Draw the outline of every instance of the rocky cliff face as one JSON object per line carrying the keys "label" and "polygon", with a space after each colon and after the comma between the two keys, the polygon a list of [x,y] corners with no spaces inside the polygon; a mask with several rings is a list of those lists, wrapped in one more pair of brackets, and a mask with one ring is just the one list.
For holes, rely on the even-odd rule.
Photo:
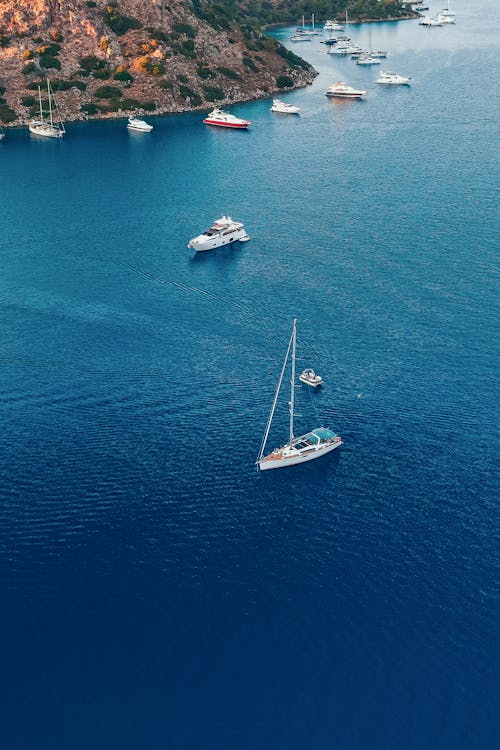
{"label": "rocky cliff face", "polygon": [[63,118],[69,120],[95,116],[105,117],[132,111],[172,112],[246,100],[310,82],[316,74],[311,67],[272,40],[266,38],[252,25],[237,25],[227,7],[202,0],[38,0],[0,0],[0,122],[18,124],[26,123],[35,113],[39,85],[44,86],[47,76],[51,80]]}

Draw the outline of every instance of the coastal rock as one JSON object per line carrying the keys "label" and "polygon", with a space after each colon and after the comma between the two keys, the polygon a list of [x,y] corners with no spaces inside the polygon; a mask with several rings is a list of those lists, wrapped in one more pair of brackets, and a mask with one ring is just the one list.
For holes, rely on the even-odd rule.
{"label": "coastal rock", "polygon": [[0,7],[0,93],[0,122],[18,124],[25,122],[35,114],[38,85],[44,86],[47,76],[51,80],[63,118],[67,121],[89,117],[108,117],[132,111],[175,112],[252,99],[281,89],[302,86],[311,82],[316,74],[312,67],[249,25],[240,25],[228,16],[223,6],[213,6],[203,0],[173,0],[167,4],[160,0],[2,0]]}

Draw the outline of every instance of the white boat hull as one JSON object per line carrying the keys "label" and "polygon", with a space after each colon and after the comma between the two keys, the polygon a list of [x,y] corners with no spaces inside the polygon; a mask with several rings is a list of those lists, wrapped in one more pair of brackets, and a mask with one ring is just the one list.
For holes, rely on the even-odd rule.
{"label": "white boat hull", "polygon": [[237,242],[244,242],[250,239],[245,230],[236,230],[223,237],[219,236],[212,239],[208,239],[199,241],[195,241],[198,239],[191,240],[188,246],[189,249],[193,249],[198,252],[211,250]]}
{"label": "white boat hull", "polygon": [[34,135],[41,137],[52,138],[62,138],[64,134],[62,130],[49,126],[39,125],[41,126],[31,124],[29,127],[29,132]]}
{"label": "white boat hull", "polygon": [[146,126],[139,126],[133,125],[129,123],[127,126],[128,129],[137,132],[149,133],[153,130],[153,126],[150,125]]}
{"label": "white boat hull", "polygon": [[266,470],[282,468],[307,462],[318,458],[331,452],[342,445],[342,441],[339,437],[336,442],[325,444],[316,448],[312,447],[310,450],[295,454],[274,458],[261,459],[258,463],[259,470]]}

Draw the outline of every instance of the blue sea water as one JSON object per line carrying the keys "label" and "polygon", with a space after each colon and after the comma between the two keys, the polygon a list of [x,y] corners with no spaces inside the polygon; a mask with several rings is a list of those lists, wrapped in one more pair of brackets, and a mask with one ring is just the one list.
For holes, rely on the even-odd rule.
{"label": "blue sea water", "polygon": [[[492,2],[456,3],[457,25],[428,30],[413,22],[351,26],[352,38],[392,52],[382,68],[413,76],[412,88],[385,89],[374,84],[376,72],[327,56],[319,40],[293,47],[321,72],[312,86],[285,96],[302,108],[300,118],[271,115],[269,99],[231,108],[253,122],[248,133],[203,127],[199,113],[153,119],[152,135],[129,134],[122,121],[69,124],[63,143],[32,141],[24,131],[9,131],[0,147],[1,253],[1,482],[0,552],[2,668],[1,746],[7,750],[276,749],[484,750],[498,746],[499,588],[498,503],[498,104],[491,85],[498,76],[498,8]],[[342,435],[346,445],[326,458],[285,471],[257,473],[254,465],[294,317],[298,318],[300,365],[317,368],[327,383],[320,393],[298,392],[298,429],[324,422]],[[186,242],[225,211],[244,221],[253,241],[194,257]],[[369,89],[366,102],[328,101],[323,91],[337,79]],[[269,446],[280,445],[287,437],[286,395],[274,421]]]}

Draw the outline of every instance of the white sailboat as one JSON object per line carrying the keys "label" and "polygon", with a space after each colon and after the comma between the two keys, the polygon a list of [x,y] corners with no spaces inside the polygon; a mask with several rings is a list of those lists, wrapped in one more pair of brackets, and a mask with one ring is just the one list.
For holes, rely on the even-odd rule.
{"label": "white sailboat", "polygon": [[[313,460],[330,452],[342,445],[342,438],[328,428],[324,427],[315,428],[308,433],[296,438],[294,434],[295,368],[296,350],[296,319],[294,319],[292,332],[283,364],[269,417],[256,464],[260,470],[283,468]],[[288,443],[279,448],[275,449],[270,453],[264,456],[267,441],[279,395],[280,389],[290,355],[291,353],[291,393],[289,405],[290,422]]]}
{"label": "white sailboat", "polygon": [[0,140],[2,140],[5,136],[4,130],[3,129],[1,125],[0,126]]}
{"label": "white sailboat", "polygon": [[48,107],[48,117],[44,117],[44,112],[42,102],[41,88],[38,86],[39,98],[39,107],[40,119],[32,121],[29,125],[29,130],[32,134],[43,137],[58,138],[62,138],[65,133],[64,125],[59,114],[53,92],[51,88],[49,79],[47,79]]}

